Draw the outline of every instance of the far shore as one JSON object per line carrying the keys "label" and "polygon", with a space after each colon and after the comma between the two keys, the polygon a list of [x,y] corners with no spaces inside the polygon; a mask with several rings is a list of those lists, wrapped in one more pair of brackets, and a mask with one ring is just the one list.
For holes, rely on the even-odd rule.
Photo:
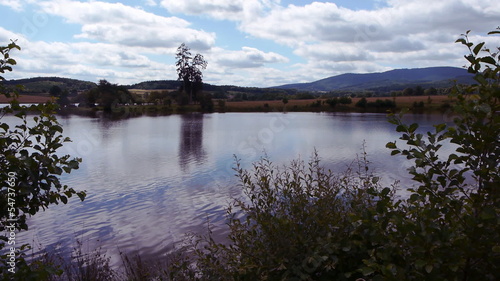
{"label": "far shore", "polygon": [[[290,100],[285,104],[282,100],[236,101],[226,101],[221,104],[218,100],[214,100],[214,112],[386,112],[389,110],[398,111],[404,108],[408,108],[418,113],[429,113],[438,112],[449,106],[452,102],[448,96],[444,95],[438,96],[409,96],[387,97],[366,97],[368,103],[378,100],[389,100],[396,103],[396,108],[376,108],[372,107],[360,108],[355,105],[361,98],[357,97],[352,99],[352,103],[347,105],[338,104],[334,107],[329,106],[324,98],[299,100]],[[199,112],[199,106],[195,104],[184,106],[179,106],[174,104],[169,106],[161,105],[138,105],[120,106],[120,108],[127,108],[135,112],[153,112],[169,114],[195,112]],[[46,103],[54,98],[47,96],[21,95],[17,99],[19,103],[30,104]],[[71,107],[64,110],[64,114],[75,114],[79,115],[83,113],[101,111],[100,107],[88,108]],[[0,104],[7,104],[10,99],[0,95]]]}

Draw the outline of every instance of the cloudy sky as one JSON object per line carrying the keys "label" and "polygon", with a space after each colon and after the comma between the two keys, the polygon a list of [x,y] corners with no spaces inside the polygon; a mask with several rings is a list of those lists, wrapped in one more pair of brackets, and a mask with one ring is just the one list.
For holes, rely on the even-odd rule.
{"label": "cloudy sky", "polygon": [[3,76],[9,79],[46,76],[68,77],[96,82],[101,79],[120,84],[130,84],[148,80],[176,80],[175,52],[180,43],[186,43],[194,54],[201,53],[209,63],[204,73],[204,81],[212,84],[265,87],[300,82],[310,82],[338,74],[377,72],[398,68],[412,68],[434,66],[463,66],[466,48],[453,42],[467,30],[472,29],[472,41],[487,41],[492,48],[500,45],[500,37],[486,36],[487,32],[500,25],[500,0],[340,0],[336,1],[282,0],[140,0],[136,1],[8,0],[0,0],[0,44],[6,45],[10,39],[16,39],[23,51],[12,54],[19,61],[13,72]]}

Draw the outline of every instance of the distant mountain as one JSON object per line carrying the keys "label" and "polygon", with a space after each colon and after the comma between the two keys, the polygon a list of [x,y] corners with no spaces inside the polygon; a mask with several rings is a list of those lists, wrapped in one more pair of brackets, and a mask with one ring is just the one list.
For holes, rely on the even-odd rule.
{"label": "distant mountain", "polygon": [[[244,93],[260,95],[271,94],[282,94],[286,95],[295,93],[295,90],[283,89],[269,88],[247,87],[243,87],[231,85],[214,85],[206,83],[203,83],[203,90],[211,92],[223,92],[227,93],[231,92],[240,93]],[[147,81],[125,86],[129,89],[156,90],[162,90],[166,89],[171,90],[177,90],[181,85],[181,81],[173,80],[158,80],[154,81]]]}
{"label": "distant mountain", "polygon": [[34,78],[20,79],[10,80],[4,81],[4,84],[10,86],[20,85],[24,86],[23,94],[33,94],[35,95],[48,93],[53,86],[57,86],[64,90],[75,93],[87,90],[96,87],[96,83],[74,79],[57,77],[38,77]]}
{"label": "distant mountain", "polygon": [[289,84],[275,87],[273,88],[288,89],[293,89],[301,91],[333,91],[337,90],[356,91],[377,91],[402,90],[408,87],[421,86],[434,87],[438,88],[451,86],[455,81],[468,84],[472,82],[472,76],[466,69],[453,67],[430,67],[428,68],[404,69],[398,69],[380,73],[358,74],[344,74],[323,79],[314,82],[308,83]]}
{"label": "distant mountain", "polygon": [[[227,85],[218,86],[204,83],[204,90],[216,93],[232,93],[251,94],[262,98],[268,95],[272,97],[279,95],[292,95],[304,91],[314,92],[347,91],[353,92],[366,91],[385,93],[396,90],[402,90],[409,87],[421,86],[425,88],[433,87],[438,88],[446,88],[451,86],[455,81],[466,84],[473,83],[472,76],[466,69],[451,67],[429,67],[431,68],[407,69],[398,69],[380,73],[358,74],[344,74],[327,78],[309,83],[290,84],[274,87],[263,88],[251,87],[242,87]],[[56,86],[73,94],[91,89],[97,86],[96,83],[74,79],[57,77],[38,77],[34,78],[3,81],[5,85],[24,85],[24,94],[41,95],[47,95],[51,87]],[[125,86],[130,89],[154,90],[159,89],[178,89],[182,82],[174,80],[159,80],[157,81],[147,81]]]}
{"label": "distant mountain", "polygon": [[157,80],[153,81],[147,81],[125,86],[129,89],[135,89],[152,90],[177,89],[181,86],[181,82],[176,80]]}

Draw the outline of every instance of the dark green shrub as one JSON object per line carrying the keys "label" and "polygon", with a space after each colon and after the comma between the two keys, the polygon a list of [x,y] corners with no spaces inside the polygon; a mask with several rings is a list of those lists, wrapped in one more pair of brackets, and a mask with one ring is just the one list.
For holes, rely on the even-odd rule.
{"label": "dark green shrub", "polygon": [[344,96],[339,98],[338,99],[338,103],[343,104],[350,104],[352,103],[352,99],[350,97]]}
{"label": "dark green shrub", "polygon": [[[398,148],[395,142],[388,143],[387,147],[392,149],[392,154],[401,154],[415,163],[410,172],[418,186],[410,191],[409,198],[399,203],[403,215],[392,217],[392,227],[396,230],[387,241],[394,241],[391,247],[379,249],[385,255],[373,255],[369,262],[371,268],[382,276],[395,279],[456,280],[496,280],[500,279],[500,127],[500,85],[498,53],[493,54],[488,51],[485,57],[478,56],[483,49],[484,43],[475,45],[468,40],[468,32],[457,41],[467,46],[471,52],[466,58],[470,63],[469,72],[474,73],[477,84],[463,88],[458,86],[454,88],[451,94],[457,101],[453,109],[454,116],[453,125],[443,124],[435,125],[435,131],[424,135],[417,132],[418,124],[406,125],[402,123],[401,119],[393,116],[391,122],[397,125],[397,131],[402,133],[401,139],[406,144],[405,148]],[[447,155],[441,152],[441,147],[450,143],[456,146],[455,152]],[[383,269],[389,264],[393,265],[391,274],[384,274]]]}
{"label": "dark green shrub", "polygon": [[337,105],[338,101],[339,100],[335,97],[336,98],[331,98],[326,100],[326,102],[329,106],[333,108]]}
{"label": "dark green shrub", "polygon": [[201,94],[198,98],[200,103],[200,107],[203,112],[213,112],[214,110],[214,104],[212,98],[212,96],[213,95],[204,93],[205,94]]}
{"label": "dark green shrub", "polygon": [[355,105],[356,107],[365,108],[366,108],[368,103],[365,97],[361,98]]}
{"label": "dark green shrub", "polygon": [[[320,166],[319,155],[315,154],[307,165],[302,161],[292,161],[289,166],[282,169],[274,165],[266,158],[255,164],[252,171],[244,170],[237,164],[236,171],[242,186],[244,197],[236,200],[228,209],[229,245],[218,244],[209,237],[206,242],[208,246],[197,250],[198,257],[196,270],[203,280],[282,280],[305,279],[346,280],[356,277],[362,277],[363,259],[370,258],[364,241],[355,232],[361,214],[366,217],[375,212],[379,197],[373,195],[379,193],[378,179],[369,173],[364,161],[358,170],[350,169],[338,176]],[[390,189],[384,189],[384,194],[390,197]]]}

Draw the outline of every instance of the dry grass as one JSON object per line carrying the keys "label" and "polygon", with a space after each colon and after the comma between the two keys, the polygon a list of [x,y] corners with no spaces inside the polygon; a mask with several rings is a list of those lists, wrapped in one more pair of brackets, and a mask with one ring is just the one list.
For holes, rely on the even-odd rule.
{"label": "dry grass", "polygon": [[[429,96],[401,96],[399,97],[372,97],[366,98],[368,102],[374,102],[378,99],[395,101],[398,108],[406,107],[411,108],[415,102],[418,103],[423,102],[428,110],[434,110],[447,103],[452,101],[446,96],[431,96],[429,101]],[[262,111],[267,109],[270,111],[282,111],[284,107],[283,101],[279,100],[273,101],[248,101],[232,102],[230,101],[226,102],[226,111]],[[311,107],[312,104],[320,100],[322,105],[320,109],[330,110],[329,106],[322,103],[327,99],[308,99],[306,100],[289,100],[285,107],[286,109],[291,111],[295,110],[300,111],[315,111],[320,108]],[[362,98],[352,98],[352,103],[348,105],[339,105],[333,110],[339,110],[341,106],[344,109],[352,111],[358,111],[359,109],[354,105]]]}
{"label": "dry grass", "polygon": [[[249,108],[264,107],[266,103],[270,107],[274,108],[279,107],[283,107],[284,105],[282,101],[280,100],[275,100],[271,101],[246,101],[234,102],[230,101],[226,102],[226,106],[231,108],[240,109]],[[306,106],[316,101],[316,99],[310,99],[308,100],[289,100],[285,107],[301,106],[300,107]]]}
{"label": "dry grass", "polygon": [[[42,96],[24,95],[20,95],[18,99],[19,102],[22,103],[44,103],[52,99],[52,97],[46,96]],[[5,104],[10,102],[11,98],[7,98],[3,95],[0,95],[0,103],[4,103]]]}

